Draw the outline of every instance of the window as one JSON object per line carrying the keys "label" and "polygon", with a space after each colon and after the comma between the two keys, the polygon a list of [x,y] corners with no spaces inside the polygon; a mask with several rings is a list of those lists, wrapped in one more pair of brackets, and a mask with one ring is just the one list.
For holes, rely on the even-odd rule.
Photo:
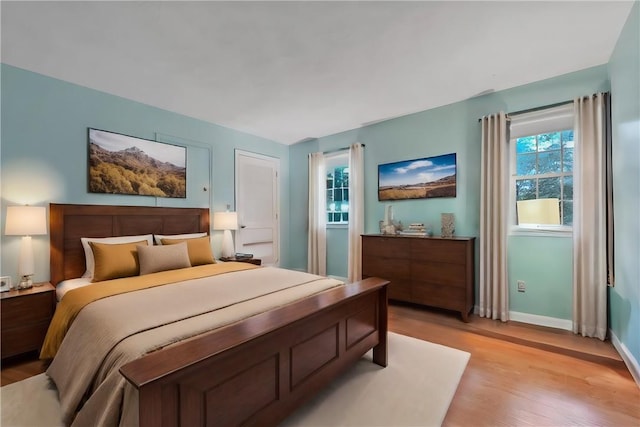
{"label": "window", "polygon": [[340,154],[326,157],[326,168],[327,172],[326,185],[327,194],[326,197],[327,225],[336,224],[348,224],[349,196],[349,179],[348,154]]}
{"label": "window", "polygon": [[511,125],[511,160],[510,164],[511,172],[511,205],[512,231],[571,231],[573,220],[573,155],[574,151],[573,106],[570,104],[512,117]]}

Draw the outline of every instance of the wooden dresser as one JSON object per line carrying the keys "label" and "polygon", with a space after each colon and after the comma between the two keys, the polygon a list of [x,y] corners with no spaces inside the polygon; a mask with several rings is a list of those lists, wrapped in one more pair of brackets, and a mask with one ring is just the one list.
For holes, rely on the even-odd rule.
{"label": "wooden dresser", "polygon": [[474,237],[457,237],[449,238],[381,235],[362,235],[362,258],[363,278],[375,276],[389,280],[388,294],[390,299],[415,303],[457,311],[461,313],[463,321],[468,322],[468,313],[472,310],[474,302]]}
{"label": "wooden dresser", "polygon": [[12,290],[0,294],[1,321],[1,358],[3,359],[23,353],[40,350],[55,309],[56,300],[55,289],[50,283],[45,283],[25,290]]}

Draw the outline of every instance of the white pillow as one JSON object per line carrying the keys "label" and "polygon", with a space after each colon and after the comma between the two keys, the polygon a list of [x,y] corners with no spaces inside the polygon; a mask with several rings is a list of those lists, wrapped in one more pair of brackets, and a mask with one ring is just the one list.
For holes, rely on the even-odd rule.
{"label": "white pillow", "polygon": [[101,238],[81,238],[81,242],[85,253],[86,266],[86,270],[82,277],[93,278],[94,275],[95,261],[92,250],[88,242],[96,242],[106,244],[115,244],[136,242],[146,240],[149,246],[153,245],[153,234],[148,234],[146,235],[124,236]]}
{"label": "white pillow", "polygon": [[199,233],[182,234],[174,235],[154,235],[154,237],[156,245],[162,245],[162,239],[184,239],[199,238],[207,236],[207,232],[203,232]]}

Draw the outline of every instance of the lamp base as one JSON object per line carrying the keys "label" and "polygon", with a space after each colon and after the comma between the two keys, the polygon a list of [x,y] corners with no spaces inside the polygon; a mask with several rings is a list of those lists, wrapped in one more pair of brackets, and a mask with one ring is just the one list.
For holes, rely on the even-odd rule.
{"label": "lamp base", "polygon": [[224,230],[222,245],[222,257],[231,258],[235,256],[235,249],[232,235],[230,230]]}
{"label": "lamp base", "polygon": [[31,276],[32,275],[23,275],[20,280],[20,281],[17,286],[17,290],[27,289],[31,288],[33,286],[33,282]]}

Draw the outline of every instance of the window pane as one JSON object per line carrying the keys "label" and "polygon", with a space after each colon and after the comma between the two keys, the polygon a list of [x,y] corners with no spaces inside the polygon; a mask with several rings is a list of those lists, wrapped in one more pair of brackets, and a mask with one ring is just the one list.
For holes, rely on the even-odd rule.
{"label": "window pane", "polygon": [[563,210],[563,214],[562,223],[565,225],[572,225],[573,215],[573,203],[570,201],[563,201],[562,204]]}
{"label": "window pane", "polygon": [[517,168],[516,175],[536,175],[536,154],[534,153],[532,154],[523,154],[517,156]]}
{"label": "window pane", "polygon": [[557,150],[561,148],[561,137],[560,132],[555,132],[551,133],[542,134],[538,135],[538,151],[542,152],[543,151],[553,150]]}
{"label": "window pane", "polygon": [[333,183],[334,181],[332,172],[329,172],[328,174],[327,172],[326,188],[329,189],[333,188]]}
{"label": "window pane", "polygon": [[538,173],[544,173],[561,172],[561,152],[558,150],[543,152],[538,155]]}
{"label": "window pane", "polygon": [[342,221],[344,222],[348,222],[348,213],[342,213]]}
{"label": "window pane", "polygon": [[574,146],[574,131],[572,130],[561,131],[562,145],[564,147],[573,148]]}
{"label": "window pane", "polygon": [[333,216],[333,221],[336,222],[340,222],[341,214],[339,213],[334,213]]}
{"label": "window pane", "polygon": [[338,171],[340,170],[336,169],[334,186],[336,187],[334,188],[339,188],[343,187],[343,179],[342,174]]}
{"label": "window pane", "polygon": [[563,200],[572,200],[573,198],[573,177],[571,176],[565,176],[563,179]]}
{"label": "window pane", "polygon": [[516,153],[521,154],[521,153],[536,152],[536,143],[535,136],[529,136],[525,137],[519,138],[516,141]]}
{"label": "window pane", "polygon": [[561,195],[560,190],[560,177],[554,177],[552,178],[542,178],[538,180],[538,198],[556,198],[560,199]]}
{"label": "window pane", "polygon": [[342,190],[336,190],[334,194],[334,200],[337,202],[341,202],[342,200]]}
{"label": "window pane", "polygon": [[328,213],[327,220],[328,223],[334,222],[332,221],[333,219],[333,215],[332,213]]}
{"label": "window pane", "polygon": [[564,148],[563,151],[563,172],[572,172],[573,170],[574,149],[572,148]]}
{"label": "window pane", "polygon": [[333,190],[329,189],[327,192],[326,198],[327,204],[328,206],[329,203],[334,201],[333,194]]}
{"label": "window pane", "polygon": [[534,179],[527,179],[523,180],[516,180],[516,200],[528,200],[536,198],[536,183]]}

